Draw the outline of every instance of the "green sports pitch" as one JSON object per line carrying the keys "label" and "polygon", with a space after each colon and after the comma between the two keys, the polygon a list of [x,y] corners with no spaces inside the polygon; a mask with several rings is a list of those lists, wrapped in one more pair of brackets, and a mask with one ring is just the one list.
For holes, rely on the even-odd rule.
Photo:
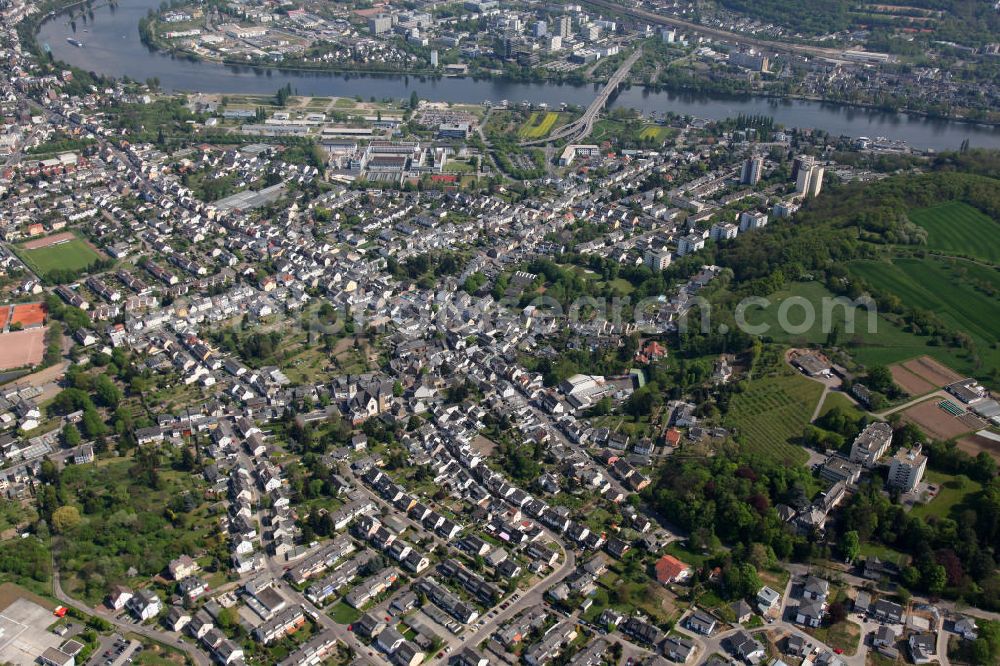
{"label": "green sports pitch", "polygon": [[102,257],[88,244],[79,238],[73,238],[63,242],[35,249],[28,249],[22,246],[18,248],[18,254],[30,268],[40,275],[44,276],[55,270],[63,269],[73,271],[83,270]]}

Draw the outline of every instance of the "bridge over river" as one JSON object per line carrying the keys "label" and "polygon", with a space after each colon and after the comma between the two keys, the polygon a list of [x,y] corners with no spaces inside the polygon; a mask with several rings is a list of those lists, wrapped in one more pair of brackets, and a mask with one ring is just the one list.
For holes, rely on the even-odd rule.
{"label": "bridge over river", "polygon": [[624,82],[633,66],[642,54],[642,49],[637,49],[626,60],[612,76],[581,117],[554,130],[550,135],[544,138],[524,141],[519,144],[524,147],[543,145],[564,139],[571,143],[578,142],[590,134],[593,129],[593,125],[600,112],[605,106],[616,89]]}

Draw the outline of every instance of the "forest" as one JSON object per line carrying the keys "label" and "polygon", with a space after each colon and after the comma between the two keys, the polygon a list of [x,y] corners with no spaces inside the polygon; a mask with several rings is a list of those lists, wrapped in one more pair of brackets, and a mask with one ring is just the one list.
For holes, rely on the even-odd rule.
{"label": "forest", "polygon": [[695,457],[678,460],[661,468],[657,479],[646,491],[646,498],[658,511],[667,516],[683,530],[690,533],[693,547],[707,549],[717,540],[727,545],[747,548],[757,543],[768,549],[779,559],[807,560],[818,552],[815,540],[793,534],[774,508],[778,503],[795,507],[807,506],[818,489],[817,483],[806,467],[791,467],[763,457],[749,455],[728,446],[713,457]]}
{"label": "forest", "polygon": [[809,271],[827,269],[842,261],[877,256],[878,245],[906,244],[912,230],[907,215],[908,210],[949,201],[964,201],[994,219],[1000,218],[1000,184],[994,178],[948,171],[954,163],[943,163],[937,171],[931,174],[894,176],[878,183],[831,184],[826,191],[830,194],[812,200],[798,212],[794,224],[771,225],[761,234],[746,234],[722,245],[716,254],[716,263],[732,269],[736,281],[744,285],[743,292],[765,295],[788,279],[794,279]]}

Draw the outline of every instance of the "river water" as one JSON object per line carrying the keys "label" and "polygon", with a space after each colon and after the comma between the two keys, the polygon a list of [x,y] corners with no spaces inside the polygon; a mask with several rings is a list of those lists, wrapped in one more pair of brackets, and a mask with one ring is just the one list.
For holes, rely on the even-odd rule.
{"label": "river water", "polygon": [[[297,95],[408,99],[414,90],[424,100],[476,103],[486,100],[499,101],[588,105],[598,87],[461,78],[425,79],[418,77],[356,75],[336,73],[313,73],[239,67],[207,62],[193,62],[152,51],[141,43],[136,24],[151,9],[159,8],[159,0],[121,0],[116,8],[105,6],[95,9],[95,18],[85,23],[78,17],[74,33],[65,16],[56,16],[42,25],[38,42],[47,44],[56,58],[85,70],[116,77],[127,76],[139,81],[157,77],[163,90],[235,94],[271,94],[289,82]],[[915,148],[940,150],[955,149],[967,138],[973,147],[1000,148],[1000,127],[934,120],[906,114],[889,113],[827,103],[748,96],[707,95],[682,92],[651,92],[637,85],[621,92],[610,102],[613,107],[635,108],[645,113],[673,112],[713,120],[744,114],[767,114],[783,126],[824,129],[834,135],[881,137],[905,141]],[[66,42],[70,36],[86,45],[82,49]]]}

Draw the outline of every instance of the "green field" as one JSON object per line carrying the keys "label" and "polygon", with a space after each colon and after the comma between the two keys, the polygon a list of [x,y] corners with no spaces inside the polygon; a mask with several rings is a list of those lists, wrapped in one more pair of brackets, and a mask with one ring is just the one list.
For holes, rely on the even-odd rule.
{"label": "green field", "polygon": [[659,142],[663,141],[670,137],[673,132],[671,128],[655,125],[647,126],[641,131],[640,136],[641,139],[650,139]]}
{"label": "green field", "polygon": [[901,552],[883,544],[876,542],[866,542],[861,544],[860,551],[863,557],[874,556],[886,561],[894,563],[901,566],[905,566],[909,561],[909,556]]}
{"label": "green field", "polygon": [[342,599],[332,606],[328,614],[336,623],[345,625],[353,623],[361,616],[361,612],[348,605]]}
{"label": "green field", "polygon": [[864,413],[844,392],[832,391],[828,393],[820,410],[820,416],[824,415],[835,408],[840,408],[842,412],[851,415],[852,417],[859,416]]}
{"label": "green field", "polygon": [[[837,322],[839,329],[838,344],[846,348],[857,363],[865,366],[886,365],[926,354],[963,373],[971,373],[973,368],[961,349],[929,345],[930,338],[912,333],[882,316],[878,316],[873,331],[868,331],[868,314],[864,308],[854,308],[854,333],[848,330],[849,319],[845,314],[845,309],[837,306],[829,318],[831,325]],[[797,282],[767,297],[771,305],[764,308],[753,307],[747,310],[746,321],[753,325],[768,324],[769,328],[765,335],[776,341],[795,345],[824,344],[828,338],[822,323],[823,299],[834,295],[821,284],[816,282]],[[782,302],[791,297],[801,298],[808,301],[816,317],[814,325],[803,333],[790,333],[779,326],[778,309]],[[797,324],[802,321],[803,309],[797,305],[788,312],[789,323]]]}
{"label": "green field", "polygon": [[559,118],[560,113],[554,112],[533,112],[519,130],[519,134],[522,138],[529,139],[541,138],[547,136],[550,132]]}
{"label": "green field", "polygon": [[985,366],[994,367],[1000,362],[999,350],[990,348],[1000,341],[1000,329],[995,325],[1000,319],[1000,299],[996,295],[1000,290],[1000,272],[968,261],[956,260],[897,258],[891,262],[869,261],[857,261],[849,263],[849,270],[872,284],[895,294],[907,305],[932,312],[945,323],[972,336],[976,341]]}
{"label": "green field", "polygon": [[942,518],[950,517],[954,508],[962,504],[968,495],[982,492],[982,485],[967,478],[959,480],[957,476],[928,470],[924,476],[924,481],[938,486],[938,495],[926,504],[918,504],[911,511],[911,516],[918,516],[927,519],[931,517]]}
{"label": "green field", "polygon": [[633,292],[635,288],[629,281],[623,278],[615,278],[610,281],[605,281],[598,275],[592,271],[578,266],[573,266],[569,264],[562,264],[562,268],[570,268],[586,280],[591,281],[595,284],[595,288],[600,289],[610,286],[618,296],[627,296]]}
{"label": "green field", "polygon": [[808,458],[806,451],[793,441],[803,434],[804,427],[808,424],[822,392],[822,385],[795,373],[774,377],[767,377],[751,381],[742,392],[732,397],[725,425],[736,430],[736,436],[748,451],[797,465],[804,464]]}
{"label": "green field", "polygon": [[914,222],[928,231],[927,248],[937,251],[973,257],[994,263],[1000,263],[1000,225],[977,209],[962,202],[950,202],[911,211],[908,216]]}
{"label": "green field", "polygon": [[84,270],[100,257],[94,249],[82,240],[75,238],[61,244],[35,249],[27,249],[20,247],[18,251],[19,255],[37,274],[44,275],[56,269],[64,269],[74,271]]}

